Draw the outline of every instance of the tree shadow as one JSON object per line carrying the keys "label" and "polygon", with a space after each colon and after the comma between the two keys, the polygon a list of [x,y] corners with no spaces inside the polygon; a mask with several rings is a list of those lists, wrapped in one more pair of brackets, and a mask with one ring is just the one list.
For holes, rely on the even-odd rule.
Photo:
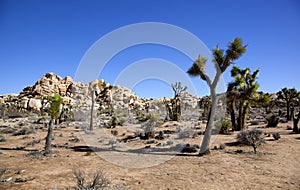
{"label": "tree shadow", "polygon": [[26,149],[26,147],[22,146],[18,147],[14,147],[10,148],[9,146],[9,148],[5,147],[0,147],[0,150],[17,151],[28,151],[26,152],[38,151],[38,149]]}
{"label": "tree shadow", "polygon": [[229,147],[236,146],[241,146],[242,144],[240,142],[236,141],[232,142],[225,143],[226,146],[231,146]]}
{"label": "tree shadow", "polygon": [[111,152],[122,153],[141,154],[161,155],[164,156],[188,156],[186,157],[193,156],[198,156],[198,154],[192,153],[185,153],[181,151],[185,148],[183,147],[174,146],[170,147],[162,148],[163,147],[158,148],[154,147],[147,147],[135,149],[122,150],[113,148],[104,148],[89,146],[75,146],[71,147],[68,147],[76,152]]}

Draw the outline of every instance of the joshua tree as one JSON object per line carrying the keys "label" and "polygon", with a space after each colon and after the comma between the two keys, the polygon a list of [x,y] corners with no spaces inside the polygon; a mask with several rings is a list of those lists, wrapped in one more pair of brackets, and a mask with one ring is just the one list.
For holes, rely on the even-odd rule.
{"label": "joshua tree", "polygon": [[[296,114],[293,114],[293,132],[298,133],[300,132],[298,125],[300,118],[300,110],[298,110],[298,114],[296,117]],[[299,106],[300,104],[300,95],[296,98],[295,103],[296,104]]]}
{"label": "joshua tree", "polygon": [[51,103],[50,106],[49,113],[51,117],[51,119],[49,123],[47,136],[46,137],[45,150],[45,154],[51,154],[52,150],[51,149],[51,145],[53,129],[53,124],[59,115],[60,110],[60,106],[62,102],[62,98],[58,94],[54,94],[51,96],[50,103]]}
{"label": "joshua tree", "polygon": [[291,109],[291,105],[293,105],[295,100],[296,100],[296,99],[300,94],[300,92],[299,92],[294,88],[289,89],[285,88],[281,89],[277,94],[278,94],[278,98],[284,100],[286,104],[287,114],[287,120],[290,121],[293,114],[290,113]]}
{"label": "joshua tree", "polygon": [[42,96],[40,97],[41,101],[41,105],[40,112],[41,116],[44,116],[44,112],[45,106],[49,100],[49,97],[47,96]]}
{"label": "joshua tree", "polygon": [[6,104],[5,103],[1,103],[0,105],[1,113],[1,117],[4,122],[5,122],[5,114],[7,110]]}
{"label": "joshua tree", "polygon": [[297,116],[295,115],[297,114],[293,115],[293,132],[298,133],[300,132],[299,129],[298,125],[300,118],[300,110]]}
{"label": "joshua tree", "polygon": [[94,112],[93,114],[94,110],[95,96],[95,88],[93,88],[91,92],[91,99],[92,101],[91,110],[90,125],[90,131],[93,131],[93,116]]}
{"label": "joshua tree", "polygon": [[204,138],[201,145],[200,154],[202,155],[210,153],[209,148],[212,130],[214,125],[214,118],[216,111],[218,99],[216,91],[217,86],[222,73],[232,64],[232,61],[237,59],[245,53],[247,46],[242,44],[242,40],[240,38],[236,38],[228,45],[228,49],[225,52],[217,46],[217,47],[213,49],[213,54],[214,58],[213,60],[216,69],[216,73],[213,79],[209,78],[205,71],[206,63],[207,59],[203,56],[199,56],[195,61],[192,66],[188,71],[188,74],[194,77],[199,76],[202,80],[206,81],[206,82],[210,89],[210,93],[212,101],[211,105],[209,121],[208,122],[205,133]]}
{"label": "joshua tree", "polygon": [[[259,87],[258,83],[256,81],[259,71],[260,70],[256,70],[251,74],[250,68],[242,69],[238,68],[237,66],[233,66],[231,73],[231,76],[235,79],[233,82],[229,83],[228,88],[227,95],[228,93],[228,102],[231,118],[233,129],[238,131],[242,129],[244,129],[245,121],[245,120],[247,116],[250,105],[257,102],[261,97],[258,95],[257,90]],[[237,105],[238,115],[237,120],[235,117],[234,104]]]}
{"label": "joshua tree", "polygon": [[202,110],[203,109],[202,117],[206,117],[209,118],[209,112],[211,104],[211,98],[209,96],[205,96],[204,98],[203,96],[199,102],[199,106]]}
{"label": "joshua tree", "polygon": [[181,118],[181,102],[180,95],[184,90],[185,92],[187,88],[186,86],[182,86],[181,82],[177,82],[172,84],[171,85],[171,86],[174,92],[174,98],[170,99],[170,101],[169,101],[165,99],[164,98],[164,102],[168,112],[168,117],[169,115],[170,120],[175,121],[179,121]]}

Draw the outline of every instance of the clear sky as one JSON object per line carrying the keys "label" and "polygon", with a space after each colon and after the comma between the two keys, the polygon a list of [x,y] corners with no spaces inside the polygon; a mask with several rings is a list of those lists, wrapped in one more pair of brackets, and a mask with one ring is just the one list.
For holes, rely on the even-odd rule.
{"label": "clear sky", "polygon": [[[130,24],[145,22],[160,22],[175,25],[192,33],[204,42],[209,49],[213,49],[217,43],[222,49],[236,37],[241,37],[248,46],[246,54],[235,63],[242,68],[249,67],[253,70],[257,68],[261,69],[258,81],[260,85],[260,90],[267,92],[276,92],[285,87],[294,87],[300,90],[300,82],[299,78],[300,70],[300,1],[296,0],[171,0],[51,0],[26,0],[22,1],[12,0],[0,0],[0,94],[13,93],[19,93],[26,85],[32,85],[47,72],[53,72],[63,77],[68,75],[74,77],[80,61],[89,48],[99,39],[111,31]],[[192,61],[177,51],[170,48],[149,44],[130,48],[121,52],[108,63],[99,77],[113,84],[115,79],[122,70],[134,62],[142,59],[155,58],[167,60],[177,65],[185,71],[192,65]],[[172,91],[169,85],[158,80],[146,80],[136,86],[134,90],[140,97],[153,97],[172,96]],[[199,96],[208,94],[208,89],[205,83],[199,79],[193,79]],[[232,80],[228,69],[223,77],[226,83]]]}

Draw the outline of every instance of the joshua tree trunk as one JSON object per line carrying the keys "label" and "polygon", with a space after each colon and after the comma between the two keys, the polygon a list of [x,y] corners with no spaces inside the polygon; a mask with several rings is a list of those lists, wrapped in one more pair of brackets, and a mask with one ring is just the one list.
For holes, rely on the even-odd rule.
{"label": "joshua tree trunk", "polygon": [[229,108],[231,119],[232,126],[233,130],[236,130],[237,126],[236,125],[236,121],[234,109],[234,105],[233,107],[234,102],[232,100],[229,104]]}
{"label": "joshua tree trunk", "polygon": [[2,118],[5,123],[5,116],[6,108],[4,107],[2,107]]}
{"label": "joshua tree trunk", "polygon": [[248,101],[245,105],[244,107],[243,105],[242,117],[241,130],[245,128],[246,119],[248,114],[249,107],[249,103]]}
{"label": "joshua tree trunk", "polygon": [[298,122],[299,124],[300,116],[300,110],[297,117],[294,115],[293,116],[293,132],[298,133],[299,133]]}
{"label": "joshua tree trunk", "polygon": [[94,98],[95,94],[95,92],[93,89],[92,94],[92,101],[91,110],[90,125],[90,131],[93,131],[93,116],[94,108],[95,96]]}
{"label": "joshua tree trunk", "polygon": [[240,102],[239,106],[238,115],[237,122],[237,126],[236,130],[239,131],[242,129],[242,124],[243,120],[242,122],[243,118],[242,120],[243,106],[243,102],[244,101]]}
{"label": "joshua tree trunk", "polygon": [[214,124],[214,119],[215,113],[217,106],[217,97],[215,89],[211,89],[212,104],[211,105],[210,114],[207,126],[205,131],[204,138],[203,138],[200,150],[200,155],[205,155],[210,153],[210,152],[209,148],[210,144],[211,135]]}
{"label": "joshua tree trunk", "polygon": [[46,137],[45,150],[45,154],[51,154],[52,152],[51,146],[53,131],[53,122],[54,122],[52,118],[49,123],[47,136]]}
{"label": "joshua tree trunk", "polygon": [[290,121],[291,120],[290,113],[290,103],[291,102],[287,101],[287,121]]}

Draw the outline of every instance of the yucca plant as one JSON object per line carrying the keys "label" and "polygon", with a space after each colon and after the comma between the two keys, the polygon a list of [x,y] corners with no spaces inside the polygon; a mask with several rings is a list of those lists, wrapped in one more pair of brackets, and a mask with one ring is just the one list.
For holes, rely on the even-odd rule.
{"label": "yucca plant", "polygon": [[60,106],[62,102],[62,98],[57,94],[53,94],[50,99],[50,106],[49,113],[51,117],[50,124],[49,122],[48,130],[46,138],[45,149],[45,154],[50,154],[52,153],[51,146],[52,139],[53,133],[53,124],[57,119],[59,115],[60,111]]}

